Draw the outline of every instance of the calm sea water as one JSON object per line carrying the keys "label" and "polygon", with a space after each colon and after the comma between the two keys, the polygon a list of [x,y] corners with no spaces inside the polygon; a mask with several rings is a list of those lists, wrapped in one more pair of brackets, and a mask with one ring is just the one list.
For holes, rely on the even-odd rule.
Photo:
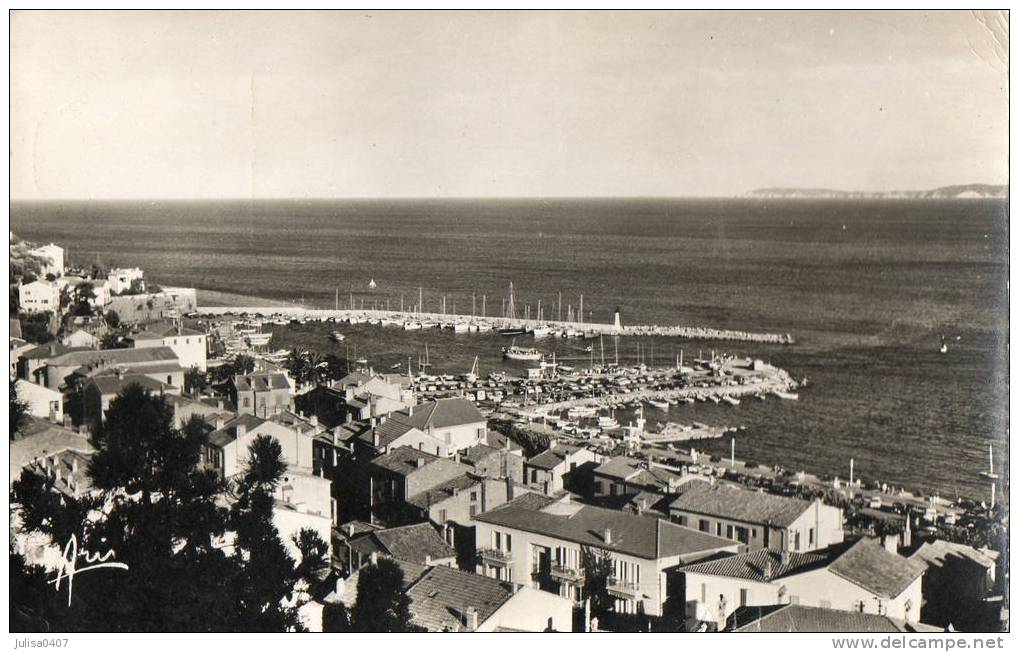
{"label": "calm sea water", "polygon": [[[990,487],[976,475],[987,466],[987,443],[995,442],[995,460],[1007,461],[1008,216],[1005,202],[651,200],[461,201],[30,203],[12,205],[12,230],[29,240],[63,243],[73,261],[139,266],[155,281],[319,306],[356,305],[411,305],[423,287],[426,309],[438,310],[444,294],[448,311],[468,312],[486,296],[489,315],[498,312],[513,280],[519,314],[526,303],[551,315],[561,291],[564,316],[583,292],[585,319],[607,322],[618,305],[626,322],[675,323],[791,333],[798,342],[790,347],[654,339],[659,360],[704,348],[759,355],[811,381],[798,402],[745,402],[738,408],[699,404],[672,412],[670,420],[747,426],[751,434],[736,441],[739,457],[846,477],[851,456],[859,475],[943,492],[986,497]],[[478,354],[482,368],[500,365],[497,337],[357,329],[348,341],[380,368],[418,358],[426,341],[435,368],[465,371]],[[544,343],[582,364],[578,343]],[[287,334],[292,341],[324,346],[320,332]],[[634,359],[637,340],[622,338],[620,358]],[[937,352],[942,334],[949,340],[949,353]],[[714,442],[705,449],[728,450],[728,442]],[[368,292],[370,277],[379,287]]]}

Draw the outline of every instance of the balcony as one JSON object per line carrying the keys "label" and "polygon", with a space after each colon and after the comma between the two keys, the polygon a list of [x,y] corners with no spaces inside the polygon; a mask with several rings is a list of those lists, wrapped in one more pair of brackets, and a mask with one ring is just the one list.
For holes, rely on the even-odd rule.
{"label": "balcony", "polygon": [[510,564],[511,560],[511,556],[508,552],[492,548],[483,548],[478,550],[478,555],[480,559],[491,564],[501,565],[505,566]]}
{"label": "balcony", "polygon": [[583,569],[569,567],[562,564],[552,563],[550,570],[550,574],[553,579],[560,582],[573,583],[581,583],[584,579],[584,573]]}
{"label": "balcony", "polygon": [[607,584],[607,589],[609,594],[622,599],[635,599],[640,598],[642,594],[639,583],[630,581],[624,581],[614,577],[609,577]]}

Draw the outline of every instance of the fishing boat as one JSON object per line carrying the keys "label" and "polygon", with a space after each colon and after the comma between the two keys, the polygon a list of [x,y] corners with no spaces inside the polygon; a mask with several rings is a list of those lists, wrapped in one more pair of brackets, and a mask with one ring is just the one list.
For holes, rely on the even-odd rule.
{"label": "fishing boat", "polygon": [[652,406],[661,410],[668,410],[669,406],[668,402],[664,400],[651,399],[647,402]]}
{"label": "fishing boat", "polygon": [[525,335],[527,331],[523,328],[519,327],[513,327],[509,328],[503,328],[498,330],[499,334],[505,336],[516,336]]}
{"label": "fishing boat", "polygon": [[608,416],[598,416],[598,427],[602,429],[614,429],[619,427],[619,423],[614,417]]}
{"label": "fishing boat", "polygon": [[403,364],[399,363],[394,363],[396,364],[391,365],[390,369],[392,370],[396,370],[401,368]]}
{"label": "fishing boat", "polygon": [[997,480],[999,476],[994,470],[993,459],[993,445],[989,445],[989,467],[987,471],[980,472],[980,476],[986,479],[993,480]]}
{"label": "fishing boat", "polygon": [[503,347],[502,350],[504,358],[512,360],[527,361],[536,361],[542,358],[541,352],[536,349],[519,347],[514,345],[509,347]]}
{"label": "fishing boat", "polygon": [[740,400],[730,396],[725,396],[721,399],[728,404],[733,406],[737,406],[740,404]]}
{"label": "fishing boat", "polygon": [[332,331],[330,334],[330,339],[335,342],[343,342],[345,339],[345,335],[337,331]]}
{"label": "fishing boat", "polygon": [[777,397],[782,399],[789,400],[798,400],[799,397],[797,393],[782,391],[778,390],[774,390],[772,393]]}

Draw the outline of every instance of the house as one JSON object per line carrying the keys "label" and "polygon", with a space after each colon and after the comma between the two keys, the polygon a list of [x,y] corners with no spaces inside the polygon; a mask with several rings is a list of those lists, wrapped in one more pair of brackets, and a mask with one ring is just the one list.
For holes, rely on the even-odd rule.
{"label": "house", "polygon": [[9,480],[11,484],[20,477],[21,469],[34,462],[66,450],[74,450],[88,454],[94,450],[88,440],[88,435],[34,416],[30,416],[20,430],[18,438],[10,441],[9,448],[10,454],[9,461],[10,467]]}
{"label": "house", "polygon": [[197,330],[184,327],[179,321],[175,324],[162,323],[150,325],[143,331],[130,335],[124,338],[132,348],[167,347],[175,352],[182,367],[187,368],[195,367],[204,372],[207,368],[207,334]]}
{"label": "house", "polygon": [[49,360],[65,353],[76,351],[85,351],[89,349],[74,347],[69,347],[59,342],[54,341],[41,345],[32,345],[26,350],[22,349],[15,364],[17,377],[38,384],[45,384],[45,374],[40,372],[45,366]]}
{"label": "house", "polygon": [[425,450],[438,450],[437,455],[450,458],[456,453],[467,449],[486,440],[487,420],[472,402],[459,398],[449,398],[430,401],[390,413],[379,426],[378,432],[382,445],[390,449],[399,445],[416,446],[419,441]]}
{"label": "house", "polygon": [[357,569],[370,562],[373,556],[383,556],[397,560],[427,566],[434,566],[438,565],[454,567],[456,563],[456,551],[444,541],[430,523],[417,523],[390,528],[371,528],[358,535],[352,536],[346,543],[348,557],[346,566],[351,569]]}
{"label": "house", "polygon": [[277,486],[274,498],[273,522],[291,555],[296,559],[300,559],[300,552],[293,540],[304,529],[311,529],[330,547],[326,557],[331,557],[331,532],[335,522],[335,504],[331,496],[330,482],[311,473],[306,469],[288,462],[286,471],[281,483]]}
{"label": "house", "polygon": [[65,250],[61,247],[52,243],[30,250],[29,253],[42,259],[41,270],[41,275],[45,277],[50,274],[57,277],[63,275],[65,268]]}
{"label": "house", "polygon": [[210,468],[215,469],[225,478],[231,478],[243,471],[249,455],[249,447],[256,437],[263,435],[276,439],[282,447],[284,459],[289,467],[306,470],[310,475],[312,468],[312,439],[280,424],[249,414],[240,414],[228,420],[217,421],[215,430],[208,435],[208,442],[203,449],[203,463]]}
{"label": "house", "polygon": [[523,484],[523,466],[524,460],[522,452],[519,448],[514,450],[510,448],[508,438],[502,447],[495,447],[483,442],[464,451],[460,458],[461,462],[473,468],[476,474],[494,478],[510,478],[517,484]]}
{"label": "house", "polygon": [[37,384],[18,379],[15,384],[15,391],[19,400],[27,404],[29,413],[37,417],[50,420],[55,423],[63,423],[64,414],[63,407],[63,395],[59,392],[50,389]]}
{"label": "house", "polygon": [[168,347],[154,347],[145,349],[68,350],[64,353],[44,360],[45,366],[35,373],[44,375],[46,386],[55,389],[59,389],[77,379],[86,379],[100,372],[119,368],[144,374],[158,374],[162,376],[160,380],[169,385],[180,387],[183,383],[183,370],[180,366],[176,354]]}
{"label": "house", "polygon": [[399,447],[387,454],[375,458],[368,463],[369,484],[368,491],[372,522],[385,522],[392,525],[419,520],[421,508],[408,504],[411,497],[455,478],[465,476],[471,468],[451,459],[434,455],[411,447]]}
{"label": "house", "polygon": [[861,539],[853,543],[840,543],[825,549],[801,552],[760,549],[745,553],[686,565],[680,569],[685,592],[687,626],[705,623],[721,629],[738,608],[781,604],[793,604],[887,616],[911,622],[920,621],[921,595],[921,579],[925,569],[925,564],[896,555],[871,539]]}
{"label": "house", "polygon": [[13,336],[10,340],[10,377],[14,378],[19,377],[18,370],[18,365],[22,355],[31,350],[37,348],[35,344],[28,343]]}
{"label": "house", "polygon": [[60,290],[56,283],[39,280],[19,286],[19,305],[22,312],[33,313],[50,311],[55,313],[59,311],[60,305]]}
{"label": "house", "polygon": [[502,631],[525,632],[571,632],[573,606],[571,601],[549,593],[492,578],[441,566],[434,566],[423,571],[406,591],[411,600],[412,625],[429,632],[497,632]]}
{"label": "house", "polygon": [[841,542],[844,538],[841,509],[823,504],[820,500],[810,501],[738,488],[718,483],[697,483],[692,485],[669,505],[670,517],[680,524],[736,540],[753,549],[787,550],[797,552],[816,550]]}
{"label": "house", "polygon": [[313,411],[321,419],[332,425],[355,420],[364,420],[389,414],[395,411],[411,408],[416,402],[413,391],[406,378],[389,376],[362,371],[356,371],[326,386],[320,386],[309,392],[305,399],[307,403],[305,409]]}
{"label": "house", "polygon": [[107,275],[107,282],[109,289],[111,295],[119,295],[131,289],[132,283],[137,281],[142,285],[140,289],[144,291],[143,270],[136,268],[114,268],[109,271]]}
{"label": "house", "polygon": [[981,551],[965,545],[942,540],[935,540],[923,543],[909,558],[925,563],[927,568],[923,582],[922,590],[924,601],[921,618],[924,622],[945,627],[952,625],[954,629],[962,631],[985,631],[989,620],[985,600],[995,587],[996,573],[996,564],[991,551]]}
{"label": "house", "polygon": [[584,447],[565,444],[552,440],[548,449],[526,460],[523,465],[525,485],[548,495],[554,495],[572,486],[585,495],[589,493],[576,486],[577,482],[570,484],[579,469],[592,469],[602,460],[598,454]]}
{"label": "house", "polygon": [[91,426],[105,421],[105,417],[111,402],[129,386],[136,385],[151,393],[162,395],[170,393],[179,393],[180,389],[143,374],[118,370],[118,371],[94,376],[84,381],[81,393],[81,422]]}
{"label": "house", "polygon": [[293,389],[287,377],[281,373],[253,373],[244,375],[236,375],[231,378],[228,389],[229,396],[238,413],[255,415],[265,418],[273,414],[290,409]]}
{"label": "house", "polygon": [[666,571],[680,565],[723,553],[740,551],[740,544],[666,521],[573,502],[568,496],[558,500],[540,494],[524,494],[501,506],[475,517],[479,573],[506,581],[519,581],[535,588],[553,592],[576,601],[581,600],[584,570],[582,559],[585,550],[610,555],[613,571],[607,590],[615,600],[614,609],[619,613],[662,616],[670,596],[683,596],[683,586],[669,581]]}
{"label": "house", "polygon": [[65,336],[61,339],[61,343],[68,347],[77,348],[81,348],[100,349],[100,340],[92,334],[82,329],[77,329]]}
{"label": "house", "polygon": [[725,631],[748,633],[896,633],[937,632],[943,629],[919,623],[913,623],[883,615],[838,610],[792,604],[778,604],[759,607],[740,607],[730,618]]}
{"label": "house", "polygon": [[625,456],[616,456],[592,469],[594,497],[635,495],[645,491],[660,494],[675,494],[686,480],[684,474],[656,464]]}

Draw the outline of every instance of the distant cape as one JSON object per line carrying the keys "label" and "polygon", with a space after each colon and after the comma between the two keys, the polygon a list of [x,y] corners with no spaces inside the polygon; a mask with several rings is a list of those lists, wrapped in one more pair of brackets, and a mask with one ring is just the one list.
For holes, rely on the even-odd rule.
{"label": "distant cape", "polygon": [[819,198],[864,199],[931,199],[1008,198],[1008,185],[966,184],[960,185],[946,186],[928,190],[902,191],[880,191],[876,192],[852,191],[818,188],[773,187],[756,189],[748,192],[743,196],[755,198],[802,198],[806,199]]}

